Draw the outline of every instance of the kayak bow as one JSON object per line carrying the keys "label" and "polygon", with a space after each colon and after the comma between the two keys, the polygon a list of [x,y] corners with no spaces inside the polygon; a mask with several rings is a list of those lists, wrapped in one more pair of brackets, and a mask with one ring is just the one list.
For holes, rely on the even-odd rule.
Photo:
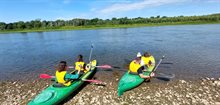
{"label": "kayak bow", "polygon": [[64,99],[70,95],[80,87],[84,82],[83,80],[85,80],[94,73],[96,67],[95,67],[97,64],[96,60],[92,60],[94,61],[90,61],[92,62],[88,64],[87,65],[91,66],[90,70],[86,73],[84,74],[77,80],[72,81],[72,84],[70,86],[66,87],[56,87],[52,85],[51,85],[44,90],[32,100],[27,104],[30,105],[54,105],[58,104],[64,100]]}

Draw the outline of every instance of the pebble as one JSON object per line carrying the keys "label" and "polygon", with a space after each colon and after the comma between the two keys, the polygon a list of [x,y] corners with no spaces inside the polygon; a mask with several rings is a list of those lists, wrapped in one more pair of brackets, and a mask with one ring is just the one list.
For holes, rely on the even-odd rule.
{"label": "pebble", "polygon": [[[209,105],[220,105],[219,98],[220,92],[212,85],[220,86],[220,80],[215,80],[209,79],[213,81],[204,81],[207,79],[202,79],[201,83],[190,81],[181,80],[174,82],[168,82],[165,84],[159,84],[148,83],[144,83],[135,89],[125,93],[122,97],[118,98],[117,95],[117,87],[114,82],[108,82],[108,86],[87,85],[75,96],[63,105],[86,105],[90,104],[101,105],[108,105],[108,104],[112,105],[135,104],[139,105],[143,104],[161,104],[165,105],[196,104],[201,104],[201,103]],[[34,88],[27,85],[19,85],[19,90],[14,87],[17,83],[12,82],[5,91],[0,91],[4,94],[0,98],[1,101],[4,97],[4,102],[0,101],[3,105],[12,104],[19,105],[26,104],[31,98],[36,96],[43,88],[45,88],[46,84],[42,86],[41,84],[33,87],[39,87],[39,89]],[[25,99],[25,102],[21,101]]]}
{"label": "pebble", "polygon": [[16,81],[12,83],[13,85],[16,84]]}
{"label": "pebble", "polygon": [[184,80],[180,80],[181,83],[186,83],[186,81]]}
{"label": "pebble", "polygon": [[201,82],[201,85],[205,85],[205,83],[203,82]]}
{"label": "pebble", "polygon": [[210,78],[206,77],[206,80],[210,80]]}
{"label": "pebble", "polygon": [[220,86],[220,81],[214,81],[214,85],[216,86]]}
{"label": "pebble", "polygon": [[149,95],[145,98],[150,99],[151,97]]}
{"label": "pebble", "polygon": [[203,78],[202,81],[204,82],[208,81],[207,80]]}
{"label": "pebble", "polygon": [[215,102],[215,105],[220,105],[220,102]]}

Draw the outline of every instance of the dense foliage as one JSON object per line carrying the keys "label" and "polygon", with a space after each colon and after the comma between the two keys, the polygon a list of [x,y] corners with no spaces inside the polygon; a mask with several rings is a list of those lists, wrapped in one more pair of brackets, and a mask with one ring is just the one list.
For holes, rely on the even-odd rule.
{"label": "dense foliage", "polygon": [[147,18],[140,17],[136,18],[129,18],[125,17],[123,18],[119,18],[105,19],[105,20],[97,18],[91,19],[75,19],[69,20],[63,21],[65,20],[47,21],[44,20],[42,21],[39,19],[34,20],[25,22],[21,21],[7,24],[3,22],[0,22],[0,30],[15,30],[34,29],[50,29],[62,27],[67,26],[100,26],[119,25],[123,25],[130,24],[128,25],[137,24],[151,24],[170,23],[176,23],[181,22],[185,23],[189,22],[191,23],[210,22],[219,22],[220,20],[220,14],[211,14],[213,15],[194,16],[181,16],[173,17],[159,16]]}

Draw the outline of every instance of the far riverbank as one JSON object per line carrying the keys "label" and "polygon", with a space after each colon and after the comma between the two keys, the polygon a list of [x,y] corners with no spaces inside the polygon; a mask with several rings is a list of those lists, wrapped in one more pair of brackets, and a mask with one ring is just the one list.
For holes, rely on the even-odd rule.
{"label": "far riverbank", "polygon": [[50,28],[45,28],[31,29],[15,30],[8,30],[0,31],[0,34],[11,33],[19,33],[36,32],[44,32],[55,31],[59,31],[76,30],[89,30],[100,29],[104,29],[121,28],[128,28],[141,27],[145,27],[162,26],[179,25],[191,25],[208,24],[220,24],[220,20],[219,22],[203,22],[205,21],[200,22],[196,21],[197,22],[174,22],[158,23],[142,24],[132,24],[116,25],[98,25],[82,26],[66,26]]}

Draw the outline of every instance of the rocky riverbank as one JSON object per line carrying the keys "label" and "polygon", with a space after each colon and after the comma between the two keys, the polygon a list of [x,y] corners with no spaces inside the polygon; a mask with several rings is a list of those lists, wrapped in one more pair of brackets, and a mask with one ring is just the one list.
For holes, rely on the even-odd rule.
{"label": "rocky riverbank", "polygon": [[[127,92],[125,92],[123,96],[119,98],[117,95],[117,87],[118,79],[110,81],[106,81],[105,85],[101,85],[93,84],[92,83],[88,84],[77,94],[68,99],[64,103],[64,105],[74,105],[72,104],[81,105],[95,104],[100,105],[107,105],[112,104],[110,105],[120,104],[118,105],[135,104],[139,105],[142,104],[171,105],[189,104],[198,105],[220,105],[220,78],[204,78],[200,80],[189,81],[191,80],[178,80],[166,82],[157,82],[153,80],[150,82],[145,82],[139,87]],[[24,105],[34,97],[42,90],[52,83],[50,80],[36,80],[32,82],[18,81],[14,81],[0,82],[0,105]]]}

